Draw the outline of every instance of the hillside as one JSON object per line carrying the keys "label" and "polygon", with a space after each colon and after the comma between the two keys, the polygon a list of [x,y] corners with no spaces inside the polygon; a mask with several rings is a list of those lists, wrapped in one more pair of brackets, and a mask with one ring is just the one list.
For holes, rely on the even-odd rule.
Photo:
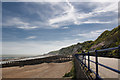
{"label": "hillside", "polygon": [[[82,43],[78,43],[74,45],[69,46],[61,49],[58,51],[54,51],[50,53],[59,54],[70,54],[81,53],[83,50],[88,51],[97,49],[97,50],[106,48],[115,47],[120,45],[120,24],[119,26],[110,31],[107,30],[102,33],[95,41],[86,41]],[[108,52],[102,53],[98,56],[107,56],[112,57],[110,56],[114,57],[118,57],[119,55],[117,50],[113,50],[112,52]]]}
{"label": "hillside", "polygon": [[57,51],[52,51],[47,54],[51,55],[54,55],[59,54],[59,50]]}
{"label": "hillside", "polygon": [[85,41],[87,42],[79,43],[78,43],[74,45],[64,48],[63,48],[59,50],[59,54],[74,54],[80,52],[85,49],[86,46],[90,47],[89,46],[89,44],[93,42],[94,41]]}
{"label": "hillside", "polygon": [[102,33],[92,44],[92,45],[91,49],[100,48],[100,49],[103,48],[107,48],[114,47],[120,45],[120,24],[119,26],[110,31],[107,30]]}

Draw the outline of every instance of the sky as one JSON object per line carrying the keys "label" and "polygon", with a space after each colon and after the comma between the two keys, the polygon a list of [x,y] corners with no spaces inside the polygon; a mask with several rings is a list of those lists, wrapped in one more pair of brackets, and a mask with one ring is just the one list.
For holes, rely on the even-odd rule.
{"label": "sky", "polygon": [[2,2],[2,51],[3,55],[21,55],[28,56],[41,55],[47,53],[51,51],[58,50],[64,47],[66,47],[70,45],[75,44],[79,42],[83,42],[89,40],[95,40],[100,34],[106,30],[111,30],[116,27],[117,27],[118,23],[118,2],[74,2],[67,0],[66,0],[62,2],[42,2],[44,1],[38,2],[27,2],[23,0],[22,2],[13,2],[7,2],[7,0],[4,1],[6,2]]}

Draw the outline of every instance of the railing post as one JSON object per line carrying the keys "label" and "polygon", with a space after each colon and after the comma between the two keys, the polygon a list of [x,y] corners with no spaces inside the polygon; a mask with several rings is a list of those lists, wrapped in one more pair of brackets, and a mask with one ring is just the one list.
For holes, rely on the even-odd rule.
{"label": "railing post", "polygon": [[120,44],[118,47],[119,51],[118,49],[119,55],[119,59],[120,57]]}
{"label": "railing post", "polygon": [[98,71],[98,55],[97,50],[95,50],[96,56],[96,80],[98,80],[98,74],[99,76]]}
{"label": "railing post", "polygon": [[[119,56],[118,56],[120,59],[120,44],[118,48],[119,49],[118,52]],[[120,70],[120,67],[118,67],[118,70]],[[119,62],[120,60],[118,60],[118,64]],[[120,78],[120,74],[118,77]]]}
{"label": "railing post", "polygon": [[90,70],[90,60],[89,62],[90,58],[90,54],[88,50],[88,70]]}
{"label": "railing post", "polygon": [[82,52],[82,56],[83,54],[82,61],[84,64],[84,56],[85,54],[83,50]]}
{"label": "railing post", "polygon": [[86,54],[84,52],[85,64],[86,66]]}
{"label": "railing post", "polygon": [[84,57],[83,53],[82,56],[82,62],[83,64]]}

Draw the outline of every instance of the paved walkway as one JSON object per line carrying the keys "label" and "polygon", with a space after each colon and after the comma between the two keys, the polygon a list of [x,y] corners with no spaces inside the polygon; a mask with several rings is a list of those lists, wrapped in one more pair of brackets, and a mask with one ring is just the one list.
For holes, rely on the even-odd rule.
{"label": "paved walkway", "polygon": [[[98,62],[105,65],[118,70],[118,68],[120,71],[120,59],[110,58],[103,57],[99,57],[98,60]],[[112,71],[105,68],[101,66],[99,66],[99,75],[103,78],[118,78],[118,76],[120,76],[118,73]],[[95,71],[96,68],[94,63],[91,62],[90,64],[91,66],[90,67]],[[91,56],[90,59],[91,60],[95,61],[95,57]],[[119,66],[119,68],[117,67]],[[87,58],[87,57],[86,56],[86,58]]]}

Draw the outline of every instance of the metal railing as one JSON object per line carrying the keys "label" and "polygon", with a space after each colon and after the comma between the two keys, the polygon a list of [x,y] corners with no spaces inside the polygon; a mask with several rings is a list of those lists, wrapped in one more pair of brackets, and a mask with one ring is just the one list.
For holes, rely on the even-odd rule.
{"label": "metal railing", "polygon": [[[89,71],[90,71],[95,74],[95,79],[98,80],[104,80],[99,76],[98,65],[99,65],[110,70],[115,72],[119,74],[120,74],[120,71],[107,66],[102,64],[98,62],[98,53],[107,51],[118,50],[119,54],[118,58],[119,57],[120,59],[120,44],[118,47],[103,49],[99,50],[89,51],[87,53],[83,52],[80,54],[76,54],[74,55],[76,59],[80,62],[80,64],[84,65],[84,68],[85,66],[88,70]],[[96,69],[94,72],[90,67],[90,62],[94,63],[96,65]],[[95,61],[90,60],[90,54],[93,54],[91,53],[95,53]],[[85,57],[88,56],[88,59]],[[86,62],[86,61],[88,61],[87,65]]]}

